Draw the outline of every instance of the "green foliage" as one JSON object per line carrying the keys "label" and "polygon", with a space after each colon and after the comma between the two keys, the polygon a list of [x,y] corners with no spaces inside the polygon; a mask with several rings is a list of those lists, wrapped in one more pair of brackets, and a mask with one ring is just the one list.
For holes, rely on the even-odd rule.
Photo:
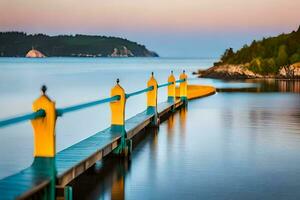
{"label": "green foliage", "polygon": [[0,32],[0,56],[4,56],[11,57],[11,56],[24,57],[29,50],[33,47],[41,52],[47,56],[81,56],[79,55],[88,56],[100,56],[105,57],[111,54],[115,48],[121,49],[125,46],[136,56],[158,56],[157,54],[146,49],[144,45],[137,44],[136,42],[128,41],[130,40],[114,37],[99,36],[79,35],[66,35],[50,36],[43,34],[35,34],[33,35],[22,32]]}
{"label": "green foliage", "polygon": [[298,53],[294,53],[289,59],[290,63],[293,63],[300,62],[300,54]]}
{"label": "green foliage", "polygon": [[266,74],[273,73],[277,73],[281,66],[292,64],[300,61],[300,25],[299,29],[288,34],[282,34],[276,37],[264,38],[260,41],[253,40],[250,46],[245,45],[240,49],[235,52],[231,49],[233,48],[226,49],[219,62],[215,63],[216,65],[229,64],[248,64],[250,70],[257,73]]}
{"label": "green foliage", "polygon": [[279,48],[278,53],[276,60],[277,65],[279,66],[283,66],[289,64],[288,55],[286,52],[286,47],[285,45],[281,45]]}
{"label": "green foliage", "polygon": [[257,73],[265,75],[269,74],[273,74],[277,72],[279,68],[277,66],[274,58],[265,59],[259,58],[255,58],[250,62],[249,67],[249,69],[254,72]]}
{"label": "green foliage", "polygon": [[261,58],[255,58],[250,62],[250,65],[249,69],[254,72],[257,73],[261,73],[262,69],[262,62]]}

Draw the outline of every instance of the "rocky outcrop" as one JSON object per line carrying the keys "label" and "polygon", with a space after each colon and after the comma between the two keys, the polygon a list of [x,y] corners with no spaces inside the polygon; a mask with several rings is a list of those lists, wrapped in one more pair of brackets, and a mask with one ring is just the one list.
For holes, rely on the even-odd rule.
{"label": "rocky outcrop", "polygon": [[248,65],[231,65],[229,64],[217,66],[212,67],[206,70],[199,70],[193,74],[199,75],[197,76],[200,77],[210,78],[227,79],[244,79],[265,78],[282,78],[295,79],[299,79],[300,77],[300,62],[287,66],[281,67],[278,73],[279,74],[263,75],[255,73],[248,69]]}
{"label": "rocky outcrop", "polygon": [[300,62],[287,66],[283,66],[279,71],[279,75],[278,76],[283,78],[300,79]]}
{"label": "rocky outcrop", "polygon": [[126,46],[122,46],[124,47],[117,49],[119,48],[114,48],[113,53],[112,51],[111,57],[133,57],[134,55]]}
{"label": "rocky outcrop", "polygon": [[216,78],[227,79],[237,79],[256,78],[261,78],[262,76],[251,71],[244,66],[242,65],[222,65],[220,66],[215,66],[210,68],[206,70],[200,70],[195,74],[198,74],[199,77]]}
{"label": "rocky outcrop", "polygon": [[27,53],[25,57],[30,58],[42,58],[46,57],[44,54],[37,50],[33,49],[31,50]]}

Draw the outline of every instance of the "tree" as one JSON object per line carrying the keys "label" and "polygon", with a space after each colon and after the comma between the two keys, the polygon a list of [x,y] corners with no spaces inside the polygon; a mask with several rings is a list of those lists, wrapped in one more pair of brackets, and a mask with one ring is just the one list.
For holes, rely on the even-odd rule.
{"label": "tree", "polygon": [[298,62],[300,62],[300,55],[298,53],[294,53],[289,59],[290,63],[292,64]]}
{"label": "tree", "polygon": [[277,73],[278,69],[278,67],[276,65],[275,59],[273,58],[268,58],[270,59],[265,59],[263,63],[264,63],[262,67],[263,67],[266,74],[273,73]]}
{"label": "tree", "polygon": [[225,62],[227,61],[234,56],[234,52],[232,48],[228,48],[230,49],[226,49],[224,53],[221,58],[222,61]]}
{"label": "tree", "polygon": [[281,67],[282,66],[287,65],[289,63],[288,60],[288,54],[286,52],[286,47],[285,45],[281,45],[279,48],[278,53],[276,60],[277,66]]}
{"label": "tree", "polygon": [[261,58],[255,58],[250,62],[250,66],[249,69],[254,72],[257,73],[261,73],[262,71],[262,67],[261,69],[262,62]]}

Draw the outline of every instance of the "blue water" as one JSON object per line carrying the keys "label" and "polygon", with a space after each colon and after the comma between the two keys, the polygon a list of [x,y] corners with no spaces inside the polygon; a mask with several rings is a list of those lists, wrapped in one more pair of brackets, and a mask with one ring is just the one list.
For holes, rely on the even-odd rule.
{"label": "blue water", "polygon": [[[42,84],[46,84],[48,88],[47,92],[51,99],[55,101],[58,108],[106,97],[110,96],[110,90],[114,85],[118,77],[120,79],[120,83],[128,93],[137,90],[145,88],[151,73],[153,71],[159,83],[165,83],[172,69],[177,77],[184,68],[189,74],[199,68],[205,68],[211,65],[214,60],[208,59],[178,59],[156,58],[76,58],[53,58],[39,59],[17,58],[0,58],[0,119],[9,116],[13,116],[24,113],[30,112],[32,103],[40,94],[40,88]],[[33,143],[33,134],[31,124],[28,122],[0,129],[1,138],[0,143],[0,178],[14,173],[30,165],[32,161]],[[109,126],[110,124],[110,112],[108,104],[68,114],[57,120],[57,152]],[[145,109],[146,103],[146,95],[140,95],[130,99],[127,103],[126,119]],[[159,101],[164,101],[166,98],[166,90],[160,90]]]}
{"label": "blue water", "polygon": [[[206,199],[300,199],[300,171],[300,81],[234,81],[226,82],[218,80],[195,78],[189,82],[197,84],[210,84],[220,88],[256,88],[248,92],[221,92],[209,97],[189,102],[188,109],[176,113],[168,120],[162,123],[159,131],[149,130],[144,140],[135,146],[131,163],[110,160],[102,162],[82,180],[74,183],[74,191],[76,199]],[[190,78],[192,70],[208,68],[215,60],[150,58],[115,59],[91,58],[64,58],[30,59],[2,58],[0,62],[0,118],[30,111],[32,101],[39,96],[39,87],[45,83],[49,88],[47,92],[59,107],[92,100],[108,96],[110,88],[115,84],[115,79],[120,78],[121,84],[127,92],[144,88],[151,72],[154,71],[159,83],[165,82],[171,69],[178,76],[182,69],[186,69]],[[32,161],[32,129],[29,122],[0,129],[0,179],[30,165]],[[57,147],[59,151],[108,126],[110,115],[108,104],[68,114],[57,120]],[[127,118],[145,109],[145,95],[141,95],[128,100],[126,114]],[[163,88],[159,93],[159,102],[166,100],[166,92]]]}

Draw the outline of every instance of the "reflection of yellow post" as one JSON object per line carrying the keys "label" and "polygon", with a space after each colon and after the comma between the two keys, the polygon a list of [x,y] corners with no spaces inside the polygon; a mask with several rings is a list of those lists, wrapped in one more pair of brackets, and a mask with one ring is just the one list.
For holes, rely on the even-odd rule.
{"label": "reflection of yellow post", "polygon": [[158,124],[157,107],[157,90],[158,88],[157,81],[155,80],[153,72],[152,73],[151,78],[149,80],[147,84],[147,87],[153,87],[153,89],[147,92],[147,113],[150,114],[154,114],[154,118],[152,122],[152,125],[157,126]]}
{"label": "reflection of yellow post", "polygon": [[167,125],[168,131],[169,133],[174,126],[174,116],[172,113],[169,117],[167,122],[169,123],[167,123],[168,127]]}
{"label": "reflection of yellow post", "polygon": [[45,110],[45,117],[31,120],[32,125],[34,130],[34,156],[37,157],[55,157],[56,152],[55,129],[56,119],[56,115],[55,102],[52,102],[49,97],[45,94],[47,87],[43,85],[42,90],[42,94],[38,99],[34,101],[33,106],[33,111]]}
{"label": "reflection of yellow post", "polygon": [[168,102],[174,102],[175,100],[175,89],[176,85],[175,82],[176,80],[173,74],[173,71],[171,71],[171,74],[168,79],[168,83],[173,83],[170,85],[168,85]]}
{"label": "reflection of yellow post", "polygon": [[183,132],[183,135],[186,131],[186,123],[187,107],[184,107],[180,109],[180,114],[179,112],[180,117],[180,121],[179,126],[180,124],[180,130],[182,134]]}
{"label": "reflection of yellow post", "polygon": [[114,200],[121,200],[125,199],[125,193],[124,182],[124,178],[123,176],[118,179],[118,180],[113,182],[111,193],[111,199]]}
{"label": "reflection of yellow post", "polygon": [[180,82],[180,99],[185,103],[187,103],[187,74],[186,76],[185,71],[184,69],[182,74],[180,74],[180,80],[185,80],[182,82]]}
{"label": "reflection of yellow post", "polygon": [[111,93],[111,97],[118,96],[121,98],[117,101],[110,102],[111,114],[111,130],[113,131],[121,134],[121,142],[120,144],[115,151],[115,153],[119,154],[123,152],[123,151],[126,147],[126,141],[125,122],[125,108],[126,98],[124,89],[119,85],[119,79],[117,79],[117,84],[112,88]]}

